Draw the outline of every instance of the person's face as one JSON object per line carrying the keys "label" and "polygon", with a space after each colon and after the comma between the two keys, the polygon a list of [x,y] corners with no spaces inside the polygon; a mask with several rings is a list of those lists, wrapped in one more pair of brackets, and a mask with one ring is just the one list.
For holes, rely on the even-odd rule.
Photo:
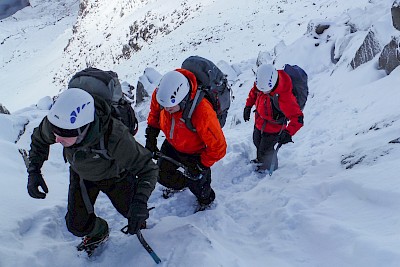
{"label": "person's face", "polygon": [[171,114],[179,111],[180,110],[180,106],[178,105],[176,105],[172,107],[165,107],[165,110],[170,113],[171,113]]}
{"label": "person's face", "polygon": [[55,133],[56,141],[56,142],[61,144],[65,147],[69,147],[75,144],[77,140],[78,137],[63,137],[56,134]]}

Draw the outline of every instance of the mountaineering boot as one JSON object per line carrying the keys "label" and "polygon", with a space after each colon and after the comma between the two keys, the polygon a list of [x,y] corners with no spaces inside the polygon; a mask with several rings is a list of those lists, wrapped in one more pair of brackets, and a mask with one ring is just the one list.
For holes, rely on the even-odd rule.
{"label": "mountaineering boot", "polygon": [[258,170],[261,166],[262,168],[263,163],[259,160],[256,158],[249,161],[251,162],[249,163],[254,164],[252,165],[256,167],[256,171],[258,172]]}
{"label": "mountaineering boot", "polygon": [[260,174],[267,172],[265,171],[269,171],[268,170],[266,166],[259,165],[261,166],[257,166],[255,170],[255,172],[260,173],[262,173]]}
{"label": "mountaineering boot", "polygon": [[164,199],[167,199],[171,197],[176,193],[182,192],[187,189],[186,188],[180,189],[164,188],[162,190],[162,195]]}
{"label": "mountaineering boot", "polygon": [[95,221],[95,225],[92,231],[82,239],[82,241],[77,247],[78,251],[80,251],[85,250],[87,253],[89,257],[93,254],[94,250],[101,244],[105,242],[108,238],[109,234],[109,228],[107,222],[101,218],[97,217]]}
{"label": "mountaineering boot", "polygon": [[211,191],[208,198],[204,199],[202,199],[198,198],[197,200],[198,204],[196,208],[195,213],[199,211],[203,211],[208,208],[213,204],[213,200],[214,201],[216,196],[214,191],[211,187]]}
{"label": "mountaineering boot", "polygon": [[208,198],[203,199],[199,198],[198,197],[198,201],[200,204],[207,205],[211,204],[214,200],[216,196],[214,190],[211,188],[210,188],[211,190],[209,195]]}
{"label": "mountaineering boot", "polygon": [[256,158],[251,160],[250,159],[250,163],[255,164],[260,164],[261,162]]}

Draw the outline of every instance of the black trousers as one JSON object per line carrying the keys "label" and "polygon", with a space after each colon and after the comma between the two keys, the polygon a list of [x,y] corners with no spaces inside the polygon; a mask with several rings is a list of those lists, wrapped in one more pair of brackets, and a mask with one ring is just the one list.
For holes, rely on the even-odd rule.
{"label": "black trousers", "polygon": [[[189,179],[184,176],[178,169],[179,167],[173,163],[163,158],[159,158],[158,161],[159,169],[160,169],[158,182],[162,185],[166,187],[179,190],[188,187],[191,192],[201,201],[209,198],[212,190],[211,187],[211,170],[209,167],[202,179],[195,181]],[[200,155],[194,154],[187,154],[177,151],[166,139],[161,147],[161,152],[167,156],[172,158],[180,162],[186,166],[190,169],[195,168],[196,164],[200,163]]]}
{"label": "black trousers", "polygon": [[271,163],[273,157],[276,157],[275,171],[278,167],[278,160],[277,155],[273,152],[275,152],[274,146],[277,144],[278,138],[278,134],[271,134],[263,132],[262,132],[255,127],[254,126],[253,137],[253,142],[257,149],[257,160],[262,164],[259,168],[259,169],[264,170],[270,169]]}
{"label": "black trousers", "polygon": [[[100,192],[100,191],[106,194],[118,212],[125,217],[127,217],[131,201],[135,192],[134,179],[128,175],[126,175],[122,178],[109,179],[95,182],[84,180],[85,187],[92,206],[94,206],[96,200]],[[65,218],[67,227],[70,232],[76,236],[81,237],[90,233],[94,226],[96,217],[95,213],[89,213],[83,199],[81,189],[79,175],[70,168],[70,180],[68,198],[68,209]]]}

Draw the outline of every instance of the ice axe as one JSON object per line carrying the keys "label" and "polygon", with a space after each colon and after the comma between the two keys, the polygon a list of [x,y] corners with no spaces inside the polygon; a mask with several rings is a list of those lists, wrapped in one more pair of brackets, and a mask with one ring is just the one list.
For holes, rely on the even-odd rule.
{"label": "ice axe", "polygon": [[201,174],[197,177],[193,177],[193,176],[190,172],[188,167],[180,162],[168,156],[167,156],[161,152],[155,152],[153,158],[158,157],[158,158],[162,158],[169,161],[174,164],[178,166],[178,168],[177,170],[183,174],[186,177],[191,180],[196,181],[201,179],[202,178],[202,174]]}
{"label": "ice axe", "polygon": [[[139,229],[136,233],[136,235],[138,239],[141,244],[146,250],[157,264],[161,263],[161,259],[158,256],[146,241],[143,236],[140,230]],[[120,230],[125,234],[128,234],[128,225],[124,227]]]}

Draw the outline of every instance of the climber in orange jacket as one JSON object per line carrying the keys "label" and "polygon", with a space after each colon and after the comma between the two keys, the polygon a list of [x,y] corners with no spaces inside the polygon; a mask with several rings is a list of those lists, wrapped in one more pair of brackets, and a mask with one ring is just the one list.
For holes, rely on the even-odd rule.
{"label": "climber in orange jacket", "polygon": [[215,193],[211,186],[211,171],[210,167],[216,162],[224,157],[226,153],[227,144],[216,114],[210,102],[204,97],[194,110],[191,120],[196,131],[191,131],[182,119],[182,114],[186,104],[195,97],[197,89],[197,81],[195,75],[190,71],[183,69],[176,69],[165,74],[161,79],[159,85],[153,93],[151,102],[150,111],[147,122],[148,126],[146,130],[146,147],[153,153],[158,151],[157,144],[157,139],[160,129],[166,135],[160,151],[165,155],[172,158],[188,167],[191,176],[199,178],[198,180],[188,179],[178,170],[178,166],[162,157],[158,159],[158,164],[160,168],[159,183],[166,187],[168,191],[181,190],[188,187],[192,193],[196,196],[200,205],[209,205],[215,200]]}

